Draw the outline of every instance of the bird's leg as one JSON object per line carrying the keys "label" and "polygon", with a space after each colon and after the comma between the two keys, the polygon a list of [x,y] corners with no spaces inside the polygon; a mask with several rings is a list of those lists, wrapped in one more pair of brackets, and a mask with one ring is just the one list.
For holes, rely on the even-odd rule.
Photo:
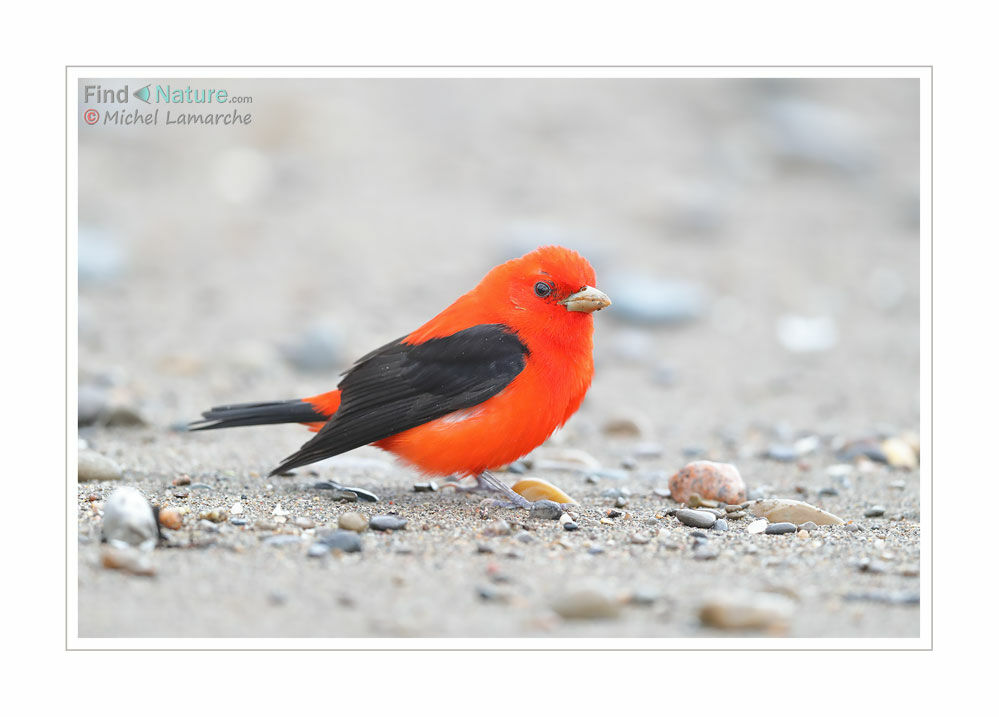
{"label": "bird's leg", "polygon": [[487,471],[482,471],[477,477],[480,486],[500,492],[509,499],[513,506],[527,509],[531,508],[532,503]]}

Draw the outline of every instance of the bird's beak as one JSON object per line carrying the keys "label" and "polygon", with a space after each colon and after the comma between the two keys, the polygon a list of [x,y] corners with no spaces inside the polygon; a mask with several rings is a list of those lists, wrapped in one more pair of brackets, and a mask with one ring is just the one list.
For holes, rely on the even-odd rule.
{"label": "bird's beak", "polygon": [[581,290],[558,302],[565,306],[566,310],[571,311],[591,313],[611,305],[611,301],[607,294],[593,287],[584,286]]}

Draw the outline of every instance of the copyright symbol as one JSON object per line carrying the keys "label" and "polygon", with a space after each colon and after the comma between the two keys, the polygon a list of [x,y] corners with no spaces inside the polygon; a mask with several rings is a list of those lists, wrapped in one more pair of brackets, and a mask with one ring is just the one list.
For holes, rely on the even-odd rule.
{"label": "copyright symbol", "polygon": [[94,109],[87,109],[83,114],[83,118],[85,122],[89,125],[93,125],[97,123],[99,119],[99,112]]}

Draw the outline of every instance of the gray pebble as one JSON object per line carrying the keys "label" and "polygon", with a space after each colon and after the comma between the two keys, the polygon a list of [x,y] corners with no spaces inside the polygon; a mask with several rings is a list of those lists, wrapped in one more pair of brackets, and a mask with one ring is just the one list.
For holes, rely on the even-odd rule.
{"label": "gray pebble", "polygon": [[532,503],[530,509],[530,517],[535,518],[557,520],[562,516],[563,510],[559,504],[550,500],[542,499]]}
{"label": "gray pebble", "polygon": [[793,533],[797,531],[797,527],[794,523],[786,522],[778,522],[768,525],[764,531],[767,534],[782,534]]}
{"label": "gray pebble", "polygon": [[807,521],[799,526],[799,529],[805,531],[812,531],[818,529],[818,525],[812,521]]}
{"label": "gray pebble", "polygon": [[728,531],[728,524],[726,520],[720,518],[711,526],[713,530],[720,531]]}
{"label": "gray pebble", "polygon": [[615,500],[615,507],[620,508],[625,508],[628,504],[628,500],[622,496],[618,496]]}
{"label": "gray pebble", "polygon": [[83,450],[78,453],[78,482],[121,480],[122,477],[122,469],[116,462],[92,450]]}
{"label": "gray pebble", "polygon": [[570,532],[578,530],[579,525],[574,522],[570,521],[563,524],[563,530]]}
{"label": "gray pebble", "polygon": [[369,522],[369,527],[373,530],[383,531],[390,530],[402,530],[406,527],[408,520],[399,516],[393,515],[373,516]]}
{"label": "gray pebble", "polygon": [[102,539],[114,547],[138,547],[144,550],[150,550],[155,547],[159,534],[157,520],[150,505],[142,493],[133,487],[124,487],[115,491],[105,504],[102,525]]}
{"label": "gray pebble", "polygon": [[703,510],[681,509],[676,511],[676,518],[682,523],[692,527],[709,528],[713,525],[717,518],[716,514]]}
{"label": "gray pebble", "polygon": [[361,538],[356,532],[345,530],[336,530],[322,536],[316,543],[324,545],[330,550],[338,550],[347,553],[360,552],[362,548]]}
{"label": "gray pebble", "polygon": [[781,444],[772,444],[769,448],[766,454],[767,458],[783,462],[791,462],[797,459],[797,453],[793,446]]}
{"label": "gray pebble", "polygon": [[300,543],[302,539],[299,535],[281,534],[279,535],[273,535],[266,538],[262,541],[263,544],[275,546],[281,546]]}
{"label": "gray pebble", "polygon": [[865,511],[864,517],[882,517],[885,513],[886,509],[881,506],[875,506]]}
{"label": "gray pebble", "polygon": [[522,531],[514,536],[519,542],[526,543],[534,542],[534,538],[526,531]]}
{"label": "gray pebble", "polygon": [[719,551],[703,543],[702,545],[696,546],[693,551],[693,559],[703,561],[716,559],[719,555]]}
{"label": "gray pebble", "polygon": [[233,517],[234,518],[230,518],[230,524],[238,526],[243,526],[248,524],[248,521],[245,519]]}
{"label": "gray pebble", "polygon": [[429,482],[419,483],[414,484],[413,487],[414,492],[436,492],[438,489],[437,483],[430,481]]}
{"label": "gray pebble", "polygon": [[336,331],[329,327],[321,326],[313,326],[301,335],[290,345],[283,347],[283,353],[286,359],[296,368],[303,371],[324,371],[336,368],[340,364],[341,344]]}

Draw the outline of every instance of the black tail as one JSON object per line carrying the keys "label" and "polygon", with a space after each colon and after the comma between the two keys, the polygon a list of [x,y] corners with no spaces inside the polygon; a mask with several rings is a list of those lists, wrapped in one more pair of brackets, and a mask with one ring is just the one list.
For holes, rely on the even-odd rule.
{"label": "black tail", "polygon": [[248,403],[214,407],[202,413],[202,419],[189,424],[189,430],[199,430],[269,424],[321,422],[328,420],[328,416],[318,412],[309,402],[297,400]]}

